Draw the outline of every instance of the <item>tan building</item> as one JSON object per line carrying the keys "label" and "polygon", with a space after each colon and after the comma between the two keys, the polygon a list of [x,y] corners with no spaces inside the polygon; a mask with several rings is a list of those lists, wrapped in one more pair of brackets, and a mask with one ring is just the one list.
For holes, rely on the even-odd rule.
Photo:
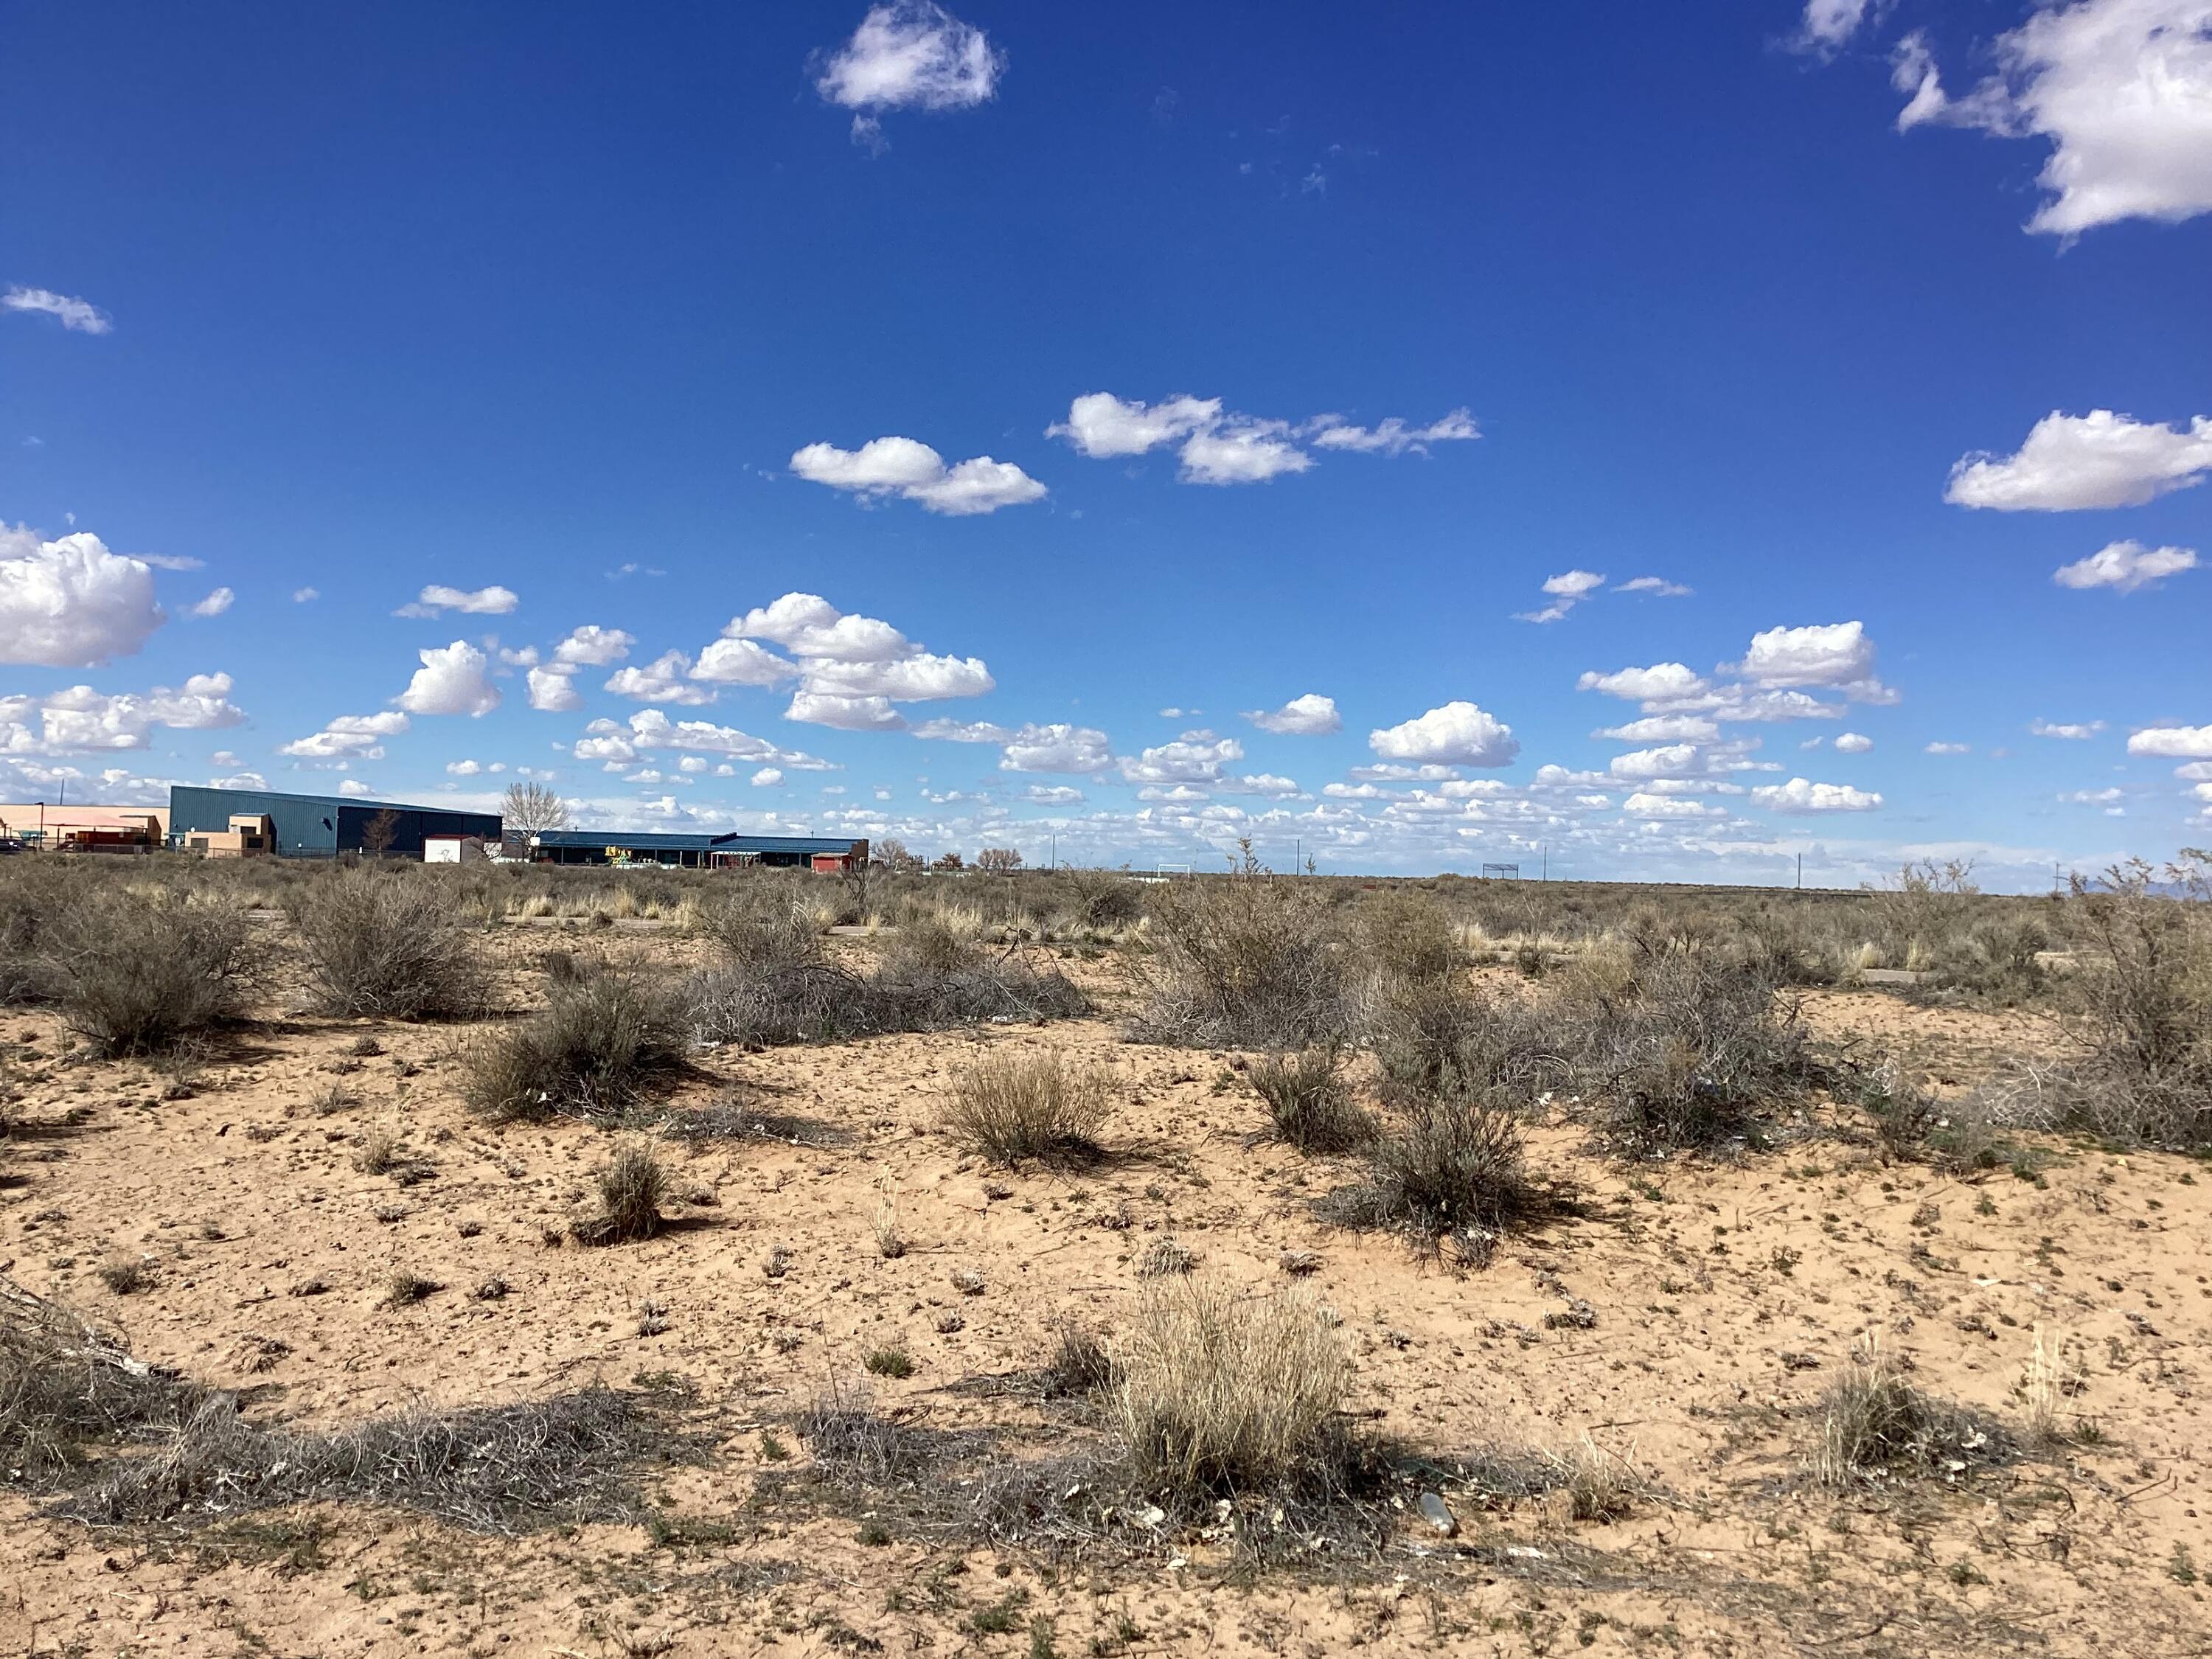
{"label": "tan building", "polygon": [[159,850],[166,845],[168,811],[164,807],[79,805],[61,806],[49,803],[0,803],[0,838],[20,840],[34,849],[86,852],[144,852]]}
{"label": "tan building", "polygon": [[270,815],[241,813],[232,815],[226,830],[190,830],[184,836],[184,850],[217,859],[269,856],[276,851],[276,828]]}

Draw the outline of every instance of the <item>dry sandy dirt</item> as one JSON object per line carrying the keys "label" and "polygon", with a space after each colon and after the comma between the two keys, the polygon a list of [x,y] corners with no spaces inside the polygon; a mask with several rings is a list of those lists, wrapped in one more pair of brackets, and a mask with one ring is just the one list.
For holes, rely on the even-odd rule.
{"label": "dry sandy dirt", "polygon": [[[1582,1214],[1507,1243],[1487,1269],[1461,1271],[1316,1219],[1312,1200],[1347,1171],[1254,1139],[1264,1110],[1224,1056],[1121,1042],[1127,1000],[1110,962],[1068,963],[1100,1003],[1093,1019],[704,1058],[682,1102],[728,1101],[820,1125],[819,1145],[756,1138],[671,1145],[682,1225],[648,1242],[592,1250],[546,1240],[580,1205],[608,1139],[583,1123],[486,1128],[459,1104],[456,1029],[314,1020],[272,1006],[175,1102],[136,1063],[73,1063],[53,1018],[9,1014],[21,1130],[0,1153],[0,1273],[125,1332],[137,1354],[244,1395],[256,1420],[337,1427],[419,1401],[440,1407],[544,1397],[597,1379],[674,1401],[698,1449],[640,1476],[662,1526],[599,1525],[486,1538],[407,1513],[339,1504],[112,1532],[52,1516],[47,1497],[0,1486],[0,1654],[776,1654],[942,1652],[1326,1655],[1356,1648],[1477,1654],[2212,1653],[2203,1409],[2211,1175],[2185,1158],[2051,1145],[2039,1181],[2003,1168],[1966,1182],[1885,1161],[1862,1133],[1820,1134],[1737,1161],[1621,1164],[1562,1125],[1531,1131],[1533,1160],[1581,1189]],[[996,1427],[1008,1455],[1047,1453],[1088,1433],[1081,1413],[975,1383],[1038,1365],[1068,1320],[1112,1335],[1137,1292],[1139,1253],[1170,1235],[1196,1253],[1198,1272],[1260,1288],[1284,1284],[1285,1249],[1316,1255],[1310,1292],[1340,1314],[1361,1407],[1401,1443],[1440,1454],[1568,1448],[1589,1435],[1650,1483],[1626,1520],[1574,1522],[1559,1492],[1490,1504],[1445,1485],[1461,1531],[1443,1539],[1409,1511],[1378,1554],[1254,1570],[1204,1534],[1064,1557],[981,1547],[928,1522],[756,1486],[804,1474],[809,1454],[791,1419],[826,1389],[868,1382],[878,1407],[937,1429]],[[2063,1413],[2099,1434],[1960,1480],[1825,1492],[1807,1477],[1821,1393],[1869,1333],[1924,1389],[2015,1424],[2037,1333],[2069,1376]],[[1119,1081],[1106,1161],[1074,1175],[988,1170],[938,1131],[945,1077],[978,1045],[1055,1045],[1108,1060]],[[1949,1086],[2045,1036],[2030,1016],[1923,1008],[1877,993],[1810,998],[1815,1030],[1899,1045]],[[408,1187],[353,1167],[358,1138],[385,1123],[435,1173]],[[498,941],[506,1001],[526,1006],[548,933],[514,927]],[[687,949],[672,937],[625,930],[596,945],[674,969]],[[151,1285],[118,1297],[94,1272],[117,1253],[146,1261]],[[379,1306],[398,1267],[447,1287],[403,1310]],[[911,1249],[884,1260],[871,1227],[886,1191]],[[864,1356],[895,1346],[913,1358],[910,1378],[863,1378]],[[319,1109],[334,1085],[358,1103]],[[347,1056],[365,1032],[386,1053]]]}

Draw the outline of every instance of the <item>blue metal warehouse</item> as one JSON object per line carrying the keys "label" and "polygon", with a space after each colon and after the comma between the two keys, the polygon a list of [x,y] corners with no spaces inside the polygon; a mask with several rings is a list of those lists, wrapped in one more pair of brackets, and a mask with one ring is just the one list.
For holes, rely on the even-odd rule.
{"label": "blue metal warehouse", "polygon": [[531,854],[535,862],[709,868],[753,865],[807,869],[823,873],[840,873],[867,860],[870,842],[864,839],[631,832],[611,830],[570,830],[540,832],[530,838]]}
{"label": "blue metal warehouse", "polygon": [[264,791],[176,786],[172,787],[169,826],[173,845],[189,831],[226,831],[235,815],[266,815],[275,829],[273,852],[286,857],[328,857],[362,848],[362,832],[370,821],[386,811],[393,814],[389,853],[421,857],[426,836],[474,836],[495,843],[501,839],[502,821],[498,814],[458,811],[344,797],[298,795]]}

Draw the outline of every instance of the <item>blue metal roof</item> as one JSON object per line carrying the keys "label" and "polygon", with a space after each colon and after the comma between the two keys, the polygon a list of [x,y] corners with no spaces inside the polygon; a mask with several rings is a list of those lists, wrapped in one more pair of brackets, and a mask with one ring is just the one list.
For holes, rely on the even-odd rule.
{"label": "blue metal roof", "polygon": [[532,840],[542,848],[604,848],[611,847],[640,850],[847,854],[860,838],[786,837],[725,834],[643,832],[574,829],[539,832]]}

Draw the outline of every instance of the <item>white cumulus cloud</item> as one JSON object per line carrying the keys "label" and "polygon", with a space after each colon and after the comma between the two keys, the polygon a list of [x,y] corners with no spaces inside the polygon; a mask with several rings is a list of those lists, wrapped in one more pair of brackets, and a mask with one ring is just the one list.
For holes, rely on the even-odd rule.
{"label": "white cumulus cloud", "polygon": [[398,708],[413,714],[480,716],[500,705],[501,694],[488,678],[489,660],[484,652],[464,641],[456,641],[446,647],[426,648],[418,653],[422,666],[415,672],[406,690],[394,701]]}
{"label": "white cumulus cloud", "polygon": [[368,715],[340,716],[330,721],[324,730],[279,747],[277,752],[284,756],[319,760],[343,759],[382,759],[385,755],[382,738],[406,732],[410,728],[409,716],[402,713],[387,711]]}
{"label": "white cumulus cloud", "polygon": [[222,615],[230,608],[235,599],[234,592],[228,586],[217,587],[199,601],[185,607],[184,614],[198,618],[210,618]]}
{"label": "white cumulus cloud", "polygon": [[1388,454],[1426,453],[1430,444],[1477,439],[1480,434],[1468,410],[1457,409],[1428,425],[1416,427],[1394,416],[1371,428],[1353,424],[1335,415],[1318,416],[1298,423],[1226,411],[1222,399],[1179,394],[1150,404],[1106,392],[1090,392],[1073,398],[1067,418],[1047,428],[1047,435],[1064,438],[1080,453],[1097,459],[1134,455],[1178,444],[1181,478],[1186,483],[1216,485],[1259,483],[1312,468],[1312,450]]}
{"label": "white cumulus cloud", "polygon": [[2198,556],[2193,550],[2170,545],[2148,550],[2134,539],[2113,542],[2094,554],[2056,569],[2051,579],[2058,585],[2077,591],[2106,587],[2127,594],[2155,585],[2166,578],[2197,568]]}
{"label": "white cumulus cloud", "polygon": [[892,496],[915,501],[931,512],[953,516],[975,515],[1042,499],[1047,488],[1014,465],[981,456],[948,467],[938,452],[916,440],[890,435],[868,441],[857,450],[845,450],[823,441],[807,445],[793,453],[789,465],[795,476],[868,499]]}
{"label": "white cumulus cloud", "polygon": [[1987,453],[1969,454],[1953,466],[1944,500],[1955,505],[2004,511],[2067,511],[2140,506],[2162,495],[2199,483],[2212,469],[2212,418],[2196,416],[2185,428],[2137,421],[2109,410],[2095,410],[2080,417],[2053,410],[2037,422],[2018,452],[2007,458]]}
{"label": "white cumulus cloud", "polygon": [[1883,797],[1878,793],[1863,791],[1850,786],[1815,782],[1797,776],[1784,784],[1755,787],[1750,793],[1753,804],[1780,815],[1803,815],[1876,810],[1883,805]]}
{"label": "white cumulus cloud", "polygon": [[2044,738],[2070,740],[2088,740],[2106,730],[2106,723],[2100,720],[2082,723],[2055,723],[2039,718],[2031,722],[2030,734]]}
{"label": "white cumulus cloud", "polygon": [[520,604],[518,594],[498,584],[471,591],[439,585],[423,586],[415,601],[401,607],[393,614],[408,617],[433,617],[448,611],[471,614],[503,615],[513,612]]}
{"label": "white cumulus cloud", "polygon": [[1273,733],[1295,735],[1324,735],[1340,731],[1343,722],[1333,698],[1317,694],[1307,693],[1292,699],[1276,710],[1246,710],[1242,717],[1260,728]]}
{"label": "white cumulus cloud", "polygon": [[880,113],[902,109],[939,111],[971,107],[990,100],[1006,64],[1004,55],[993,48],[983,31],[960,21],[933,0],[891,0],[871,8],[850,40],[822,60],[815,85],[823,100],[854,111],[853,137],[878,151],[886,147],[881,137]]}
{"label": "white cumulus cloud", "polygon": [[2212,725],[2196,726],[2168,726],[2143,728],[2130,735],[2128,752],[2134,755],[2171,757],[2189,760],[2212,759]]}
{"label": "white cumulus cloud", "polygon": [[1509,726],[1470,702],[1455,700],[1394,726],[1371,731],[1369,741],[1371,750],[1389,761],[1493,767],[1510,764],[1521,748]]}
{"label": "white cumulus cloud", "polygon": [[672,649],[647,664],[619,668],[604,682],[604,690],[635,700],[696,706],[714,702],[717,693],[694,682],[692,659],[682,651]]}
{"label": "white cumulus cloud", "polygon": [[138,651],[166,618],[155,599],[152,572],[145,561],[111,552],[96,535],[80,531],[48,542],[33,530],[0,523],[0,662],[58,667],[91,667]]}
{"label": "white cumulus cloud", "polygon": [[1868,752],[1875,747],[1874,741],[1870,737],[1856,732],[1846,732],[1838,735],[1834,741],[1834,748],[1842,753],[1856,754]]}

